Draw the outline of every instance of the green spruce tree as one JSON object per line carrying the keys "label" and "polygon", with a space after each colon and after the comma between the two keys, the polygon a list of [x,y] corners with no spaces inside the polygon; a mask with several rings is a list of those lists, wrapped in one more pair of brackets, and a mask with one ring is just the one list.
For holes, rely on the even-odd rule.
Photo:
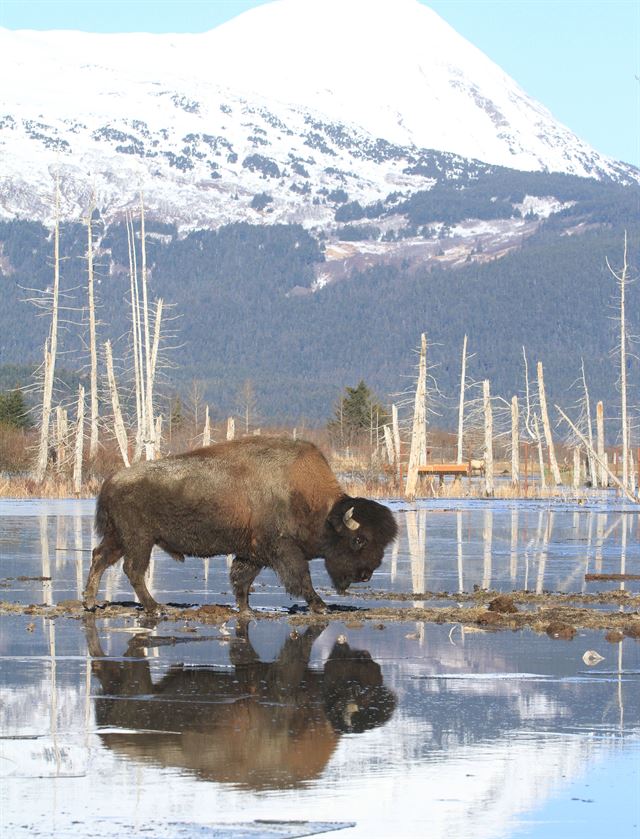
{"label": "green spruce tree", "polygon": [[25,429],[31,426],[31,422],[28,414],[28,409],[22,393],[18,388],[13,390],[0,393],[0,423],[6,424],[19,429]]}
{"label": "green spruce tree", "polygon": [[328,429],[334,441],[340,445],[350,445],[370,439],[389,419],[388,413],[362,379],[355,388],[346,387],[335,409],[334,417],[328,424]]}

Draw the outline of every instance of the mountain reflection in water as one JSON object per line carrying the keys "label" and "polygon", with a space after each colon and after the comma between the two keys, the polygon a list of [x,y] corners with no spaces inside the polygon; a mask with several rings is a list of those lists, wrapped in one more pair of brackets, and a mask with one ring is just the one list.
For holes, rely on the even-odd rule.
{"label": "mountain reflection in water", "polygon": [[322,671],[309,669],[312,646],[326,626],[312,626],[301,634],[292,631],[274,662],[262,662],[250,642],[246,624],[239,626],[229,648],[231,670],[217,670],[210,667],[175,665],[155,684],[147,657],[140,657],[138,640],[131,641],[124,660],[110,660],[103,655],[94,620],[87,623],[87,636],[93,672],[101,684],[102,695],[95,699],[95,716],[98,727],[125,731],[100,734],[103,743],[122,757],[187,770],[206,780],[231,783],[258,790],[295,787],[322,774],[343,733],[360,733],[387,723],[397,705],[394,694],[384,686],[380,666],[364,651],[351,648],[348,643],[335,643]]}

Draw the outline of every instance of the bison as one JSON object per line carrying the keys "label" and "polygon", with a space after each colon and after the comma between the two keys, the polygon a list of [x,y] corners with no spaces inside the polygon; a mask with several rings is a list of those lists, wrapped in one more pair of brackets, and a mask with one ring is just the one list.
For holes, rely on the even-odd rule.
{"label": "bison", "polygon": [[[156,681],[138,640],[131,641],[123,659],[105,659],[92,614],[85,623],[93,673],[99,679],[101,691],[95,696],[95,717],[103,744],[118,755],[138,761],[191,772],[204,780],[232,783],[254,790],[299,787],[320,775],[344,734],[359,734],[388,723],[397,705],[394,693],[384,685],[381,669],[366,650],[352,649],[348,643],[335,643],[322,670],[309,667],[312,645],[326,627],[320,624],[287,638],[275,661],[261,661],[250,641],[246,624],[239,623],[228,650],[232,669],[219,670],[210,666],[174,664]],[[148,638],[149,645],[171,639]]]}
{"label": "bison", "polygon": [[397,536],[397,526],[390,509],[374,501],[346,495],[321,452],[310,442],[260,437],[222,443],[124,469],[104,481],[97,500],[95,523],[102,540],[94,550],[84,595],[85,608],[94,609],[103,571],[124,556],[124,570],[143,607],[151,613],[159,607],[144,582],[154,544],[180,562],[187,555],[202,557],[233,553],[230,577],[239,612],[249,612],[249,589],[262,568],[272,568],[290,595],[304,597],[312,611],[325,612],[326,606],[313,587],[308,561],[320,556],[337,591],[343,595],[352,582],[368,581],[381,563],[386,546]]}

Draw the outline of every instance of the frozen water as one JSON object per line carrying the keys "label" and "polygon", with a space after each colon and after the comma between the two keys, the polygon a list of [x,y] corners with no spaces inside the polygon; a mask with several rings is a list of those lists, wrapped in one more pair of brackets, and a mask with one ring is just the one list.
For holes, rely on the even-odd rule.
{"label": "frozen water", "polygon": [[[312,562],[312,577],[328,603],[362,605],[359,595],[368,591],[422,593],[426,591],[471,592],[475,587],[505,590],[587,592],[625,587],[637,592],[639,582],[585,582],[586,573],[640,573],[640,515],[637,508],[601,502],[586,506],[544,502],[479,502],[451,500],[444,502],[393,503],[400,529],[399,539],[367,586],[352,586],[346,598],[335,595],[321,560]],[[80,597],[88,570],[92,543],[93,501],[0,502],[0,599],[33,603],[49,603]],[[157,548],[150,568],[149,588],[160,603],[233,603],[226,558],[187,559],[185,565],[176,563]],[[257,608],[289,607],[292,603],[272,573],[264,570],[257,579],[250,603]],[[132,601],[134,595],[119,563],[102,577],[101,598]]]}
{"label": "frozen water", "polygon": [[[286,618],[243,626],[189,628],[169,621],[140,627],[138,619],[48,619],[27,615],[3,615],[0,624],[0,768],[3,790],[0,828],[4,836],[146,836],[169,837],[300,836],[324,829],[346,837],[513,837],[632,836],[638,825],[637,789],[640,778],[640,643],[628,638],[617,644],[605,643],[602,632],[579,631],[573,641],[558,641],[528,631],[491,633],[460,625],[339,623],[293,630]],[[583,590],[585,570],[638,569],[638,511],[601,505],[588,510],[555,504],[395,504],[400,526],[398,547],[372,579],[377,590],[470,589],[487,581],[495,588],[536,587]],[[85,502],[0,504],[1,599],[50,603],[80,595],[90,556],[92,504]],[[158,553],[153,574],[154,593],[163,601],[230,602],[225,560],[192,560],[180,566]],[[264,607],[291,603],[267,574],[254,596]],[[105,583],[107,597],[132,599],[119,567]],[[586,649],[598,652],[604,660],[590,668],[581,659]],[[334,600],[364,605],[358,596]],[[52,578],[18,581],[16,576]],[[313,576],[322,581],[321,562]]]}

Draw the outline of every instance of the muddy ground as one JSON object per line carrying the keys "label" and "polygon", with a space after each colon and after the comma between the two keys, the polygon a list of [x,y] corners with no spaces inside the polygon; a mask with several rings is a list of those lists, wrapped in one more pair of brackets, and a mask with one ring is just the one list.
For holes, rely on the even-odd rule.
{"label": "muddy ground", "polygon": [[[534,593],[527,591],[518,591],[507,594],[483,590],[467,594],[443,592],[403,593],[371,592],[358,595],[367,604],[360,607],[341,608],[332,604],[326,614],[312,614],[305,608],[295,606],[288,610],[261,611],[254,612],[251,619],[262,620],[287,619],[293,625],[306,625],[341,620],[348,628],[356,629],[371,621],[381,630],[387,622],[418,622],[459,624],[494,630],[527,628],[554,638],[570,639],[581,629],[603,630],[607,641],[618,642],[625,636],[640,640],[640,596],[623,590],[589,594]],[[201,626],[222,624],[239,616],[235,609],[225,605],[194,606],[181,604],[167,604],[156,615],[145,615],[140,606],[130,601],[99,604],[93,614],[98,618],[135,619],[150,627],[161,620],[182,623],[181,631],[197,633]],[[19,614],[52,618],[81,619],[88,614],[79,600],[65,600],[53,605],[15,603],[0,601],[0,614]],[[398,606],[376,605],[377,601],[398,601]],[[408,601],[414,605],[400,605]]]}

